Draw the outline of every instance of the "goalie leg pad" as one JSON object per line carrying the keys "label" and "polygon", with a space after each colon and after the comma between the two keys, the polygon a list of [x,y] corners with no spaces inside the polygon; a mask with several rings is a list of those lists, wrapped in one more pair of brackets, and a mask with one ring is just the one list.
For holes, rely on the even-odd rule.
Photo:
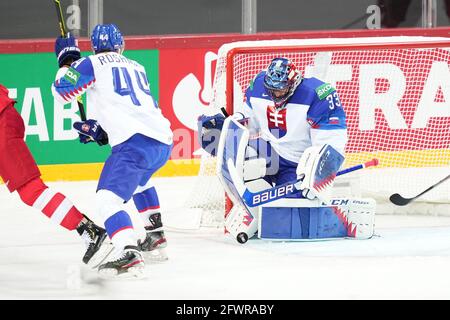
{"label": "goalie leg pad", "polygon": [[[258,207],[253,207],[245,209],[240,205],[234,205],[233,207],[225,219],[225,228],[228,233],[236,240],[241,243],[245,243],[247,240],[255,235],[258,227],[259,213]],[[271,187],[266,181],[262,179],[257,180],[247,182],[248,188],[254,191],[264,190]],[[244,233],[243,235],[240,233]]]}
{"label": "goalie leg pad", "polygon": [[265,159],[259,158],[255,158],[257,159],[252,159],[244,161],[243,174],[243,180],[246,181],[258,179],[265,176],[266,174],[266,163]]}
{"label": "goalie leg pad", "polygon": [[335,238],[348,237],[347,227],[334,213],[332,209],[327,207],[319,208],[289,208],[263,207],[261,213],[261,224],[258,236],[262,239],[281,240],[297,240],[312,239]]}
{"label": "goalie leg pad", "polygon": [[258,226],[258,212],[257,208],[245,209],[239,205],[234,205],[225,219],[225,229],[230,235],[240,243],[244,243],[256,234]]}
{"label": "goalie leg pad", "polygon": [[[268,207],[262,206],[260,210],[258,237],[262,239],[279,240],[300,240],[313,239],[344,238],[367,239],[371,238],[374,232],[375,202],[373,199],[359,199],[337,198],[331,200],[328,206],[316,207]],[[287,200],[294,204],[295,200]]]}
{"label": "goalie leg pad", "polygon": [[332,199],[330,202],[335,213],[337,215],[348,225],[348,237],[358,239],[370,239],[374,234],[375,224],[376,202],[374,199],[366,198],[356,199],[349,199],[342,198],[338,199]]}

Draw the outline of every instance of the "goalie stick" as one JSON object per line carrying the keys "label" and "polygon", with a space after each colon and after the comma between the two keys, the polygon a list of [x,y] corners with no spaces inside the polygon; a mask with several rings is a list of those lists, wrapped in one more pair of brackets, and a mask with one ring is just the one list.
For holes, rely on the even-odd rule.
{"label": "goalie stick", "polygon": [[[286,197],[286,195],[290,194],[296,191],[300,191],[298,184],[303,180],[296,180],[271,188],[258,192],[251,192],[240,179],[232,160],[229,158],[228,165],[229,172],[232,178],[233,182],[237,183],[236,188],[242,198],[247,206],[252,207],[258,206],[270,202]],[[367,162],[339,171],[336,175],[337,176],[349,173],[358,170],[369,167],[378,165],[378,159],[375,158]]]}
{"label": "goalie stick", "polygon": [[434,184],[415,196],[411,198],[405,198],[399,194],[398,193],[392,194],[389,198],[392,203],[399,206],[404,206],[413,201],[424,194],[428,192],[434,188],[450,178],[450,175],[447,175],[447,176],[438,182]]}
{"label": "goalie stick", "polygon": [[[64,20],[61,7],[60,0],[54,0],[55,5],[57,13],[58,21],[61,34],[62,38],[67,36],[67,31]],[[81,95],[77,97],[77,101],[80,114],[80,117],[82,121],[86,121],[87,120]]]}

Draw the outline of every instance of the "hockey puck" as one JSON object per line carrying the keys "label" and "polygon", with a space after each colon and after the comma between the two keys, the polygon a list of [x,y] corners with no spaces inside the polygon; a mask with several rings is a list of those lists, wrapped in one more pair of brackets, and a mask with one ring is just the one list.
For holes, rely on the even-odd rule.
{"label": "hockey puck", "polygon": [[242,232],[238,234],[236,238],[239,243],[243,244],[247,242],[248,240],[248,235],[246,233]]}

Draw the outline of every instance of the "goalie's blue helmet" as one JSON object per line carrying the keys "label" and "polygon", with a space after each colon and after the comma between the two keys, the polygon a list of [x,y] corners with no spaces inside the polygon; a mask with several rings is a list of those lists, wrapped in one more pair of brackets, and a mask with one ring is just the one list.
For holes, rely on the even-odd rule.
{"label": "goalie's blue helmet", "polygon": [[295,90],[301,81],[301,74],[290,60],[286,58],[275,58],[270,63],[266,71],[264,78],[264,85],[267,92],[274,102],[276,107],[282,107]]}
{"label": "goalie's blue helmet", "polygon": [[92,48],[95,53],[105,52],[108,51],[112,51],[121,53],[124,48],[124,40],[122,35],[118,27],[114,24],[100,24],[95,27],[92,33],[91,38],[91,42]]}

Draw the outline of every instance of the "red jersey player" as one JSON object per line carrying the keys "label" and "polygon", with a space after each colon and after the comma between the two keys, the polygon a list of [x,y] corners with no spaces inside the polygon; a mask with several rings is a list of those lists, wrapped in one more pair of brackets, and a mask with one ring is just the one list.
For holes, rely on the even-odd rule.
{"label": "red jersey player", "polygon": [[64,195],[49,188],[40,178],[41,174],[32,155],[24,141],[24,135],[25,129],[23,120],[14,107],[15,101],[8,97],[8,91],[4,86],[0,84],[0,176],[3,180],[11,193],[17,191],[22,201],[26,204],[39,210],[56,223],[69,230],[76,230],[81,237],[86,242],[87,250],[83,258],[83,263],[88,263],[94,255],[99,249],[106,236],[106,231],[96,225],[79,211]]}

